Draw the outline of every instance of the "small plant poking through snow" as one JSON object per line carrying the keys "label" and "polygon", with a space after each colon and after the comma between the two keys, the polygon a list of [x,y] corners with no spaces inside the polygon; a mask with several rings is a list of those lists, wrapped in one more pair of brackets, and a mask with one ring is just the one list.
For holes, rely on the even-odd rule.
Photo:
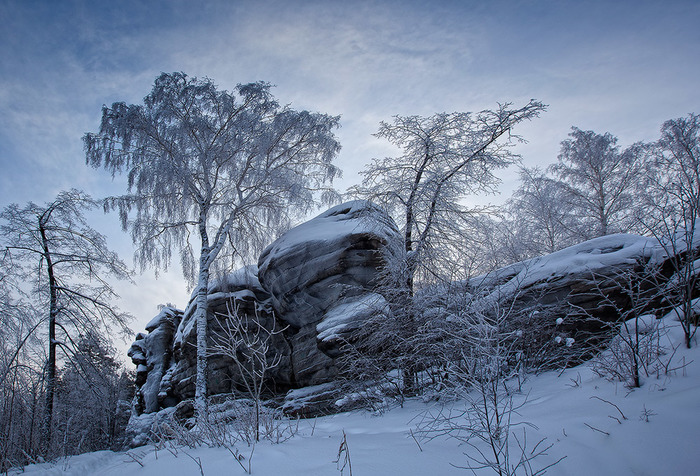
{"label": "small plant poking through snow", "polygon": [[644,422],[649,423],[652,416],[656,416],[658,414],[653,411],[654,410],[648,409],[647,410],[646,405],[644,405],[640,416],[640,420]]}
{"label": "small plant poking through snow", "polygon": [[352,476],[352,464],[351,464],[349,448],[347,440],[347,435],[343,429],[343,438],[339,446],[338,451],[337,457],[335,461],[337,469],[340,471],[341,476],[344,476],[344,471],[347,467],[348,472],[348,476]]}

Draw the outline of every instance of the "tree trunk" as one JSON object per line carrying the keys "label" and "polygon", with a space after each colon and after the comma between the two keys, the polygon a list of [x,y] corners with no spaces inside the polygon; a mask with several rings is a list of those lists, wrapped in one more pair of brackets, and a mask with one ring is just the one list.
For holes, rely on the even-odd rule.
{"label": "tree trunk", "polygon": [[44,412],[43,433],[45,439],[44,448],[45,455],[47,455],[51,445],[53,408],[56,379],[56,324],[58,313],[58,295],[56,279],[54,273],[52,257],[48,246],[48,242],[42,216],[39,219],[39,230],[42,241],[43,253],[43,258],[46,262],[47,272],[49,280],[50,301],[49,316],[49,340],[48,355],[46,367],[46,400]]}
{"label": "tree trunk", "polygon": [[207,350],[207,315],[208,311],[207,300],[207,293],[209,277],[209,271],[208,266],[202,267],[202,263],[206,262],[206,257],[204,253],[200,260],[200,268],[195,301],[195,310],[194,317],[196,324],[197,346],[197,367],[195,394],[195,408],[198,424],[205,421],[207,413],[207,381],[208,373]]}
{"label": "tree trunk", "polygon": [[198,426],[202,427],[208,417],[207,399],[208,383],[207,332],[207,319],[208,309],[207,298],[212,249],[210,249],[208,236],[206,228],[206,211],[202,210],[200,214],[199,228],[201,241],[201,248],[198,280],[196,290],[194,319],[196,323],[197,347],[197,368],[195,392],[195,413]]}

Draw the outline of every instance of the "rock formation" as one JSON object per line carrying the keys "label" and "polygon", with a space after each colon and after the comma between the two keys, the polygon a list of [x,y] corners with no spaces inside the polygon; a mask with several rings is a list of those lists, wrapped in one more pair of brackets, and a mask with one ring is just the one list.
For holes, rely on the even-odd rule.
{"label": "rock formation", "polygon": [[261,285],[270,293],[272,309],[289,327],[288,335],[292,351],[292,370],[297,386],[311,386],[331,381],[337,373],[333,359],[338,350],[335,342],[361,324],[363,318],[367,316],[367,302],[381,298],[372,292],[378,277],[378,272],[400,238],[399,232],[392,220],[376,206],[367,202],[355,201],[335,207],[284,234],[264,251],[259,260],[259,277]]}
{"label": "rock formation", "polygon": [[158,315],[147,324],[146,328],[148,334],[139,333],[128,352],[128,356],[137,367],[136,385],[138,389],[136,393],[134,409],[138,414],[155,412],[162,408],[177,403],[173,398],[171,387],[170,370],[175,363],[173,359],[173,337],[182,317],[182,311],[169,307],[164,307]]}
{"label": "rock formation", "polygon": [[[375,205],[364,201],[354,201],[337,206],[290,230],[265,249],[256,265],[247,267],[211,284],[209,291],[209,343],[215,344],[234,313],[248,332],[261,326],[272,334],[268,353],[270,359],[279,359],[279,364],[267,374],[266,387],[272,396],[295,395],[303,402],[320,402],[330,409],[336,398],[337,359],[342,351],[341,343],[369,317],[388,313],[388,303],[375,291],[380,272],[386,261],[401,257],[401,236],[393,220]],[[663,264],[664,256],[654,239],[630,235],[613,235],[592,240],[546,256],[515,264],[471,280],[418,291],[415,299],[424,299],[425,312],[447,322],[470,305],[472,310],[483,311],[511,300],[508,308],[514,310],[513,331],[525,330],[521,338],[532,346],[570,345],[578,339],[597,331],[588,324],[620,319],[618,310],[627,305],[624,278],[629,272],[638,273],[651,260]],[[148,334],[139,334],[129,353],[137,368],[136,414],[147,414],[180,404],[180,410],[193,397],[196,374],[196,330],[192,303],[184,312],[167,307],[147,325]],[[209,394],[228,394],[243,390],[242,377],[233,360],[223,355],[209,355]],[[282,407],[294,414],[309,415],[299,402]]]}
{"label": "rock formation", "polygon": [[[361,324],[371,311],[373,303],[381,303],[382,297],[372,292],[381,267],[392,254],[400,236],[394,221],[373,204],[363,201],[353,201],[335,207],[285,233],[262,253],[258,266],[248,266],[212,283],[208,292],[208,341],[211,346],[224,335],[229,314],[236,313],[249,330],[259,325],[272,332],[269,351],[270,359],[279,359],[279,364],[267,374],[266,388],[281,396],[288,390],[332,382],[337,375],[336,361],[339,340]],[[148,335],[139,334],[128,355],[137,366],[138,403],[135,408],[137,414],[154,412],[194,397],[196,373],[196,327],[193,316],[195,307],[191,304],[183,311],[166,307],[147,327]],[[240,373],[231,358],[221,355],[210,355],[208,361],[208,390],[210,394],[226,394],[242,389]]]}

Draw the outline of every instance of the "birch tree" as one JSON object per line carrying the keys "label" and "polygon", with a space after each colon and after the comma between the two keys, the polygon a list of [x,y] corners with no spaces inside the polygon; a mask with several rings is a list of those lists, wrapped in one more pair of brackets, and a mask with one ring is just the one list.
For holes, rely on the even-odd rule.
{"label": "birch tree", "polygon": [[[382,122],[376,137],[386,139],[403,151],[399,156],[373,160],[362,173],[363,183],[352,190],[353,194],[384,206],[395,218],[402,229],[405,262],[395,264],[390,272],[388,287],[382,293],[395,295],[389,300],[394,302],[394,313],[405,321],[401,326],[409,336],[417,330],[411,305],[417,275],[425,280],[437,278],[452,266],[442,253],[463,236],[465,219],[479,211],[465,205],[465,198],[473,194],[493,191],[499,182],[493,171],[511,165],[519,159],[509,148],[519,137],[513,134],[513,127],[523,121],[537,117],[546,108],[542,103],[532,100],[521,108],[512,108],[510,104],[502,104],[495,110],[487,110],[476,113],[440,113],[429,117],[411,116],[395,116],[392,123]],[[414,375],[409,357],[405,374],[405,384],[410,390]],[[403,342],[398,335],[395,342]]]}
{"label": "birch tree", "polygon": [[111,201],[108,207],[120,210],[123,229],[129,229],[137,249],[135,257],[139,266],[168,267],[174,250],[179,251],[184,274],[194,288],[195,313],[198,354],[195,405],[198,417],[206,416],[207,370],[207,289],[210,276],[224,255],[234,260],[247,257],[267,243],[275,233],[286,227],[293,213],[304,214],[317,204],[317,199],[330,200],[334,195],[329,185],[340,171],[331,164],[340,147],[332,131],[338,126],[339,117],[296,110],[278,104],[271,94],[269,84],[261,82],[236,86],[233,92],[218,89],[211,79],[188,78],[184,73],[163,74],[156,79],[153,89],[140,106],[118,102],[103,108],[100,131],[84,135],[87,164],[103,167],[113,174],[124,173],[128,178],[126,194]]}
{"label": "birch tree", "polygon": [[621,152],[617,144],[617,138],[609,133],[599,134],[592,131],[584,131],[573,126],[569,139],[563,141],[557,163],[550,167],[555,177],[565,186],[567,203],[575,219],[572,223],[578,224],[572,230],[580,241],[619,232],[628,232],[633,229],[635,223],[633,210],[635,198],[634,194],[642,171],[641,163],[632,148]]}
{"label": "birch tree", "polygon": [[567,191],[564,185],[548,176],[541,170],[537,168],[522,168],[520,174],[521,184],[507,205],[507,212],[512,221],[513,228],[518,232],[521,245],[526,251],[526,255],[522,259],[530,258],[554,252],[567,246],[573,245],[576,241],[571,232],[575,221],[567,204],[566,195]]}
{"label": "birch tree", "polygon": [[129,270],[114,252],[108,249],[105,237],[88,225],[84,213],[98,204],[78,189],[59,193],[55,200],[44,205],[30,203],[23,207],[13,204],[5,208],[0,215],[0,232],[15,266],[25,283],[33,283],[32,293],[39,302],[36,307],[45,310],[45,318],[40,321],[47,323],[45,377],[45,397],[43,431],[47,452],[51,441],[54,399],[56,386],[59,347],[67,357],[75,351],[77,334],[88,332],[103,336],[113,326],[126,333],[129,316],[112,305],[112,300],[118,297],[107,279],[111,277],[119,279],[130,279]]}

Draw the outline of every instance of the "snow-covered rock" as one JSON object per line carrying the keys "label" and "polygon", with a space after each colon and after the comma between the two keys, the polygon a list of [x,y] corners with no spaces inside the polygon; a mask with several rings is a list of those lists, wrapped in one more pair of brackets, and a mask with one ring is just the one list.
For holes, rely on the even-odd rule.
{"label": "snow-covered rock", "polygon": [[[374,205],[365,201],[353,201],[333,208],[285,233],[264,251],[257,266],[248,266],[211,282],[208,291],[208,338],[210,348],[223,334],[231,313],[238,313],[243,325],[252,331],[259,325],[273,332],[269,344],[268,361],[279,360],[279,364],[266,373],[266,389],[276,395],[285,395],[287,390],[332,382],[338,376],[334,360],[339,354],[339,344],[371,314],[385,312],[387,304],[382,296],[373,292],[379,271],[400,241],[399,231],[391,218]],[[196,329],[193,300],[184,311],[166,307],[147,326],[148,334],[139,334],[129,353],[137,369],[138,390],[134,418],[144,413],[154,413],[194,397],[196,377]],[[211,396],[245,390],[243,378],[235,362],[228,356],[212,354],[208,359],[208,391]]]}
{"label": "snow-covered rock", "polygon": [[[301,386],[319,384],[330,381],[336,374],[333,356],[338,354],[332,343],[359,326],[368,313],[368,302],[378,296],[372,293],[381,268],[394,251],[401,238],[398,229],[392,219],[376,205],[366,201],[352,201],[332,208],[313,219],[290,230],[269,246],[260,256],[258,275],[262,286],[270,293],[272,306],[277,316],[290,326],[288,333],[292,349],[292,363],[296,383]],[[320,348],[317,340],[323,341]]]}
{"label": "snow-covered rock", "polygon": [[469,283],[470,287],[477,289],[488,289],[490,293],[482,299],[485,304],[506,296],[511,296],[535,285],[540,285],[544,283],[580,281],[582,277],[589,279],[598,274],[608,274],[628,269],[637,266],[642,262],[659,256],[662,252],[655,239],[631,234],[614,234],[593,239],[544,256],[513,264],[488,275],[474,278]]}
{"label": "snow-covered rock", "polygon": [[137,389],[134,406],[137,414],[154,412],[167,405],[166,400],[173,397],[169,388],[162,388],[163,378],[173,364],[173,336],[182,316],[182,311],[165,306],[158,315],[147,324],[146,328],[148,334],[138,334],[135,341],[129,350],[128,355],[137,367]]}
{"label": "snow-covered rock", "polygon": [[259,278],[262,285],[271,295],[273,307],[285,322],[296,328],[317,323],[328,309],[346,298],[364,294],[375,284],[378,268],[384,264],[385,258],[384,254],[392,251],[391,245],[400,241],[399,231],[391,218],[377,206],[367,201],[352,201],[332,208],[313,219],[290,230],[265,249],[259,259]]}
{"label": "snow-covered rock", "polygon": [[[255,266],[247,266],[209,284],[208,296],[208,339],[210,348],[215,341],[221,341],[224,336],[229,313],[237,313],[243,323],[256,322],[257,324],[249,326],[252,331],[258,324],[270,331],[281,330],[284,326],[273,314],[269,305],[270,296],[261,286],[257,277],[257,270]],[[191,301],[178,328],[174,342],[174,351],[176,364],[170,377],[173,383],[173,391],[179,401],[194,397],[195,392],[196,372],[196,326],[194,320],[194,305]],[[211,355],[208,360],[208,389],[210,394],[228,393],[244,387],[241,375],[234,361],[229,357],[222,355]],[[279,356],[280,364],[269,372],[267,385],[272,389],[287,390],[292,386],[290,359],[291,350],[284,336],[280,332],[272,335],[268,355],[271,360]]]}

